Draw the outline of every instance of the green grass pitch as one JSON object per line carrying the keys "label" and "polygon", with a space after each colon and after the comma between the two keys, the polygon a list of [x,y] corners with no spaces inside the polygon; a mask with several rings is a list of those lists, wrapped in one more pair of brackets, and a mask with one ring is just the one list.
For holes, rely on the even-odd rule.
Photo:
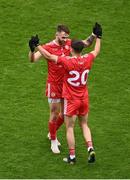
{"label": "green grass pitch", "polygon": [[[0,95],[0,178],[13,179],[29,179],[27,178],[36,179],[91,179],[111,179],[130,179],[130,113],[129,109],[130,89],[130,32],[130,13],[129,9],[130,5],[130,1],[126,0],[70,0],[66,1],[62,0],[0,0]],[[28,59],[28,41],[31,35],[38,34],[42,43],[48,42],[54,38],[55,28],[57,24],[62,23],[68,25],[71,30],[71,38],[75,37],[81,39],[85,39],[91,33],[93,24],[97,21],[102,24],[103,30],[103,35],[101,53],[97,58],[89,75],[90,112],[89,117],[89,124],[92,131],[97,160],[95,164],[88,165],[87,160],[87,154],[81,131],[77,122],[75,131],[76,139],[76,147],[77,163],[74,167],[64,163],[62,160],[68,153],[65,135],[65,129],[64,125],[58,132],[58,136],[62,144],[60,155],[53,155],[50,149],[50,145],[47,139],[49,110],[47,100],[45,96],[45,85],[47,74],[47,67],[46,62],[42,60],[35,64],[31,64]],[[89,52],[91,48],[84,51]]]}

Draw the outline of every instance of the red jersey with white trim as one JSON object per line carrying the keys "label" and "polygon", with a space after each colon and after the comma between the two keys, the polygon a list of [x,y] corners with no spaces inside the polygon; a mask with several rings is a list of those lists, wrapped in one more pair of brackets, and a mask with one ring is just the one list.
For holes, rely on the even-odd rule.
{"label": "red jersey with white trim", "polygon": [[58,59],[57,63],[63,65],[63,66],[65,70],[64,80],[63,85],[63,90],[62,94],[63,98],[68,99],[83,99],[88,98],[88,90],[86,84],[88,76],[88,74],[92,66],[93,61],[95,57],[94,56],[94,55],[90,53],[84,56],[74,57],[58,57]]}
{"label": "red jersey with white trim", "polygon": [[[55,40],[52,41],[42,46],[45,49],[50,53],[54,55],[61,56],[69,56],[71,51],[71,39],[67,39],[64,46],[61,46],[56,43]],[[48,66],[48,75],[47,82],[50,83],[50,82],[58,84],[56,83],[63,83],[64,69],[62,65],[61,64],[57,64],[50,60],[48,62],[47,60]]]}

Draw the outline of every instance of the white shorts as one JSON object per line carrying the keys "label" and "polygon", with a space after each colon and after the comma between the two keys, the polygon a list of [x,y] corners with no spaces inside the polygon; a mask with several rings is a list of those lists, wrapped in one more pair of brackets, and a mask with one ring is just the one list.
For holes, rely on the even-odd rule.
{"label": "white shorts", "polygon": [[60,103],[62,99],[60,98],[55,99],[53,98],[48,98],[48,103]]}

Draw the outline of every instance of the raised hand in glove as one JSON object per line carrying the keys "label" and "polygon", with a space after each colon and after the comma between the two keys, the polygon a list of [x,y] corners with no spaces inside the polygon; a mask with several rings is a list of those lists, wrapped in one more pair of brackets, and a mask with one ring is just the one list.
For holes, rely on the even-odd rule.
{"label": "raised hand in glove", "polygon": [[29,45],[31,52],[34,52],[35,50],[35,45],[33,41],[33,35],[29,41]]}
{"label": "raised hand in glove", "polygon": [[101,25],[96,22],[93,28],[93,32],[97,37],[101,39],[102,35],[102,29]]}
{"label": "raised hand in glove", "polygon": [[34,36],[33,36],[32,40],[36,48],[39,44],[39,39],[38,35]]}
{"label": "raised hand in glove", "polygon": [[35,46],[36,48],[39,44],[39,39],[37,34],[36,36],[32,36],[30,40],[29,41],[29,45],[31,52],[34,52],[35,50]]}

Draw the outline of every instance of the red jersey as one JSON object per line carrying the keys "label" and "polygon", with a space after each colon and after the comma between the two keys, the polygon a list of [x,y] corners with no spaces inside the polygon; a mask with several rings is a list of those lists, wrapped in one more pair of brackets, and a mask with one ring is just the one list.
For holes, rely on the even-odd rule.
{"label": "red jersey", "polygon": [[85,56],[73,57],[58,57],[58,59],[57,63],[63,65],[65,72],[64,77],[63,90],[62,94],[63,98],[68,99],[84,99],[88,97],[88,90],[86,85],[88,74],[92,66],[92,63],[94,59],[95,58],[93,54],[89,53],[89,54]]}
{"label": "red jersey", "polygon": [[[63,83],[64,69],[62,65],[58,64],[58,65],[52,61],[50,59],[48,62],[47,60],[48,66],[48,77],[47,82],[50,83],[51,83],[51,82],[55,84],[59,83]],[[48,51],[50,53],[54,55],[61,56],[69,56],[71,51],[71,40],[69,39],[67,39],[64,46],[61,46],[56,43],[55,40],[51,41],[51,42],[44,45],[42,47]]]}

